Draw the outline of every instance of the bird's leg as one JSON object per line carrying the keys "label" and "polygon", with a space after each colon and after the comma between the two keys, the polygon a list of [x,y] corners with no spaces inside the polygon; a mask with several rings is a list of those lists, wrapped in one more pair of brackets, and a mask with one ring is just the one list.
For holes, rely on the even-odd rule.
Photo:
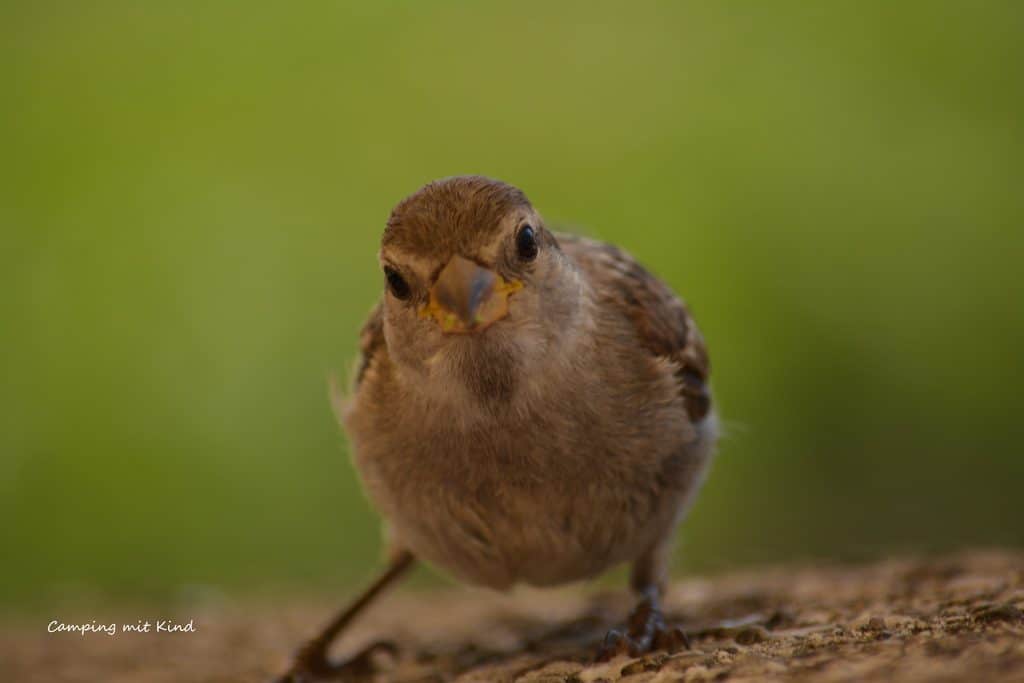
{"label": "bird's leg", "polygon": [[640,599],[628,618],[626,631],[610,630],[606,636],[597,656],[598,661],[606,661],[620,654],[638,656],[656,650],[674,651],[690,647],[686,634],[681,628],[666,626],[661,608],[661,599],[663,595],[664,578],[667,572],[668,544],[665,540],[636,561],[632,569],[631,586]]}
{"label": "bird's leg", "polygon": [[335,617],[321,632],[298,651],[288,672],[276,679],[274,683],[309,683],[315,681],[340,680],[347,675],[362,676],[372,672],[372,655],[381,650],[394,652],[395,648],[393,644],[385,641],[372,644],[353,657],[339,662],[333,662],[328,659],[328,651],[331,644],[350,622],[360,614],[376,597],[401,576],[413,565],[415,557],[407,551],[400,551],[393,558],[382,574],[358,597]]}

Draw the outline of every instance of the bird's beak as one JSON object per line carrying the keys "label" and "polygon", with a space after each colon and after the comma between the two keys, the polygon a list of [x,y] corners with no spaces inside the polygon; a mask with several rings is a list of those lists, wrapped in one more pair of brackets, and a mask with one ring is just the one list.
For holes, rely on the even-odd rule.
{"label": "bird's beak", "polygon": [[440,273],[431,289],[429,302],[420,310],[421,317],[434,319],[445,333],[467,333],[480,331],[508,314],[508,295],[522,288],[522,283],[516,280],[506,281],[497,273],[461,256],[457,255],[452,257]]}

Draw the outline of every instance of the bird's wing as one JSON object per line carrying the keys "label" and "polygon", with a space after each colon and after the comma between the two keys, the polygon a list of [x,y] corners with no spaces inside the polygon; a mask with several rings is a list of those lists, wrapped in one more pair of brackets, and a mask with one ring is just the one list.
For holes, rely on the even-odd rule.
{"label": "bird's wing", "polygon": [[376,355],[386,350],[383,326],[383,317],[382,302],[378,302],[372,310],[361,330],[359,339],[360,355],[356,371],[353,389],[357,389],[371,365]]}
{"label": "bird's wing", "polygon": [[631,320],[642,344],[654,355],[665,358],[673,363],[680,393],[691,421],[695,423],[703,419],[710,411],[711,397],[708,385],[710,362],[703,338],[685,305],[666,285],[643,268],[633,257],[612,245],[568,234],[558,234],[557,239],[564,252],[586,272],[602,302],[615,308]]}

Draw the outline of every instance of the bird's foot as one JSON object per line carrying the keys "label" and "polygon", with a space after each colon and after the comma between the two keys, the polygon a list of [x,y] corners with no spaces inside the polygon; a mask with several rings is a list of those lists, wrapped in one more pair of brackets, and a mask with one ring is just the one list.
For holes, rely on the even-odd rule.
{"label": "bird's foot", "polygon": [[273,683],[317,683],[331,681],[345,682],[366,680],[376,672],[374,657],[377,653],[386,652],[393,656],[397,655],[397,648],[394,643],[387,641],[378,641],[368,646],[353,657],[337,662],[329,661],[322,642],[314,641],[305,646],[297,653],[289,670],[279,678],[275,679]]}
{"label": "bird's foot", "polygon": [[597,654],[597,661],[607,661],[621,654],[628,654],[635,657],[655,651],[663,650],[671,652],[690,648],[690,643],[684,631],[678,627],[670,627],[666,625],[656,598],[652,595],[641,600],[628,619],[626,632],[612,630],[608,632]]}

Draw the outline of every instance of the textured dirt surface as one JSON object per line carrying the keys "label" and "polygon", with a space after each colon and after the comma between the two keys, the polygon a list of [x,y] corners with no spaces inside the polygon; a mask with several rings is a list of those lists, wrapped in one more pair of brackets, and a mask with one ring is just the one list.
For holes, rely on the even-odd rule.
{"label": "textured dirt surface", "polygon": [[[398,656],[380,656],[375,681],[488,681],[534,683],[797,680],[802,681],[1024,681],[1024,554],[985,551],[929,560],[890,561],[866,566],[779,568],[680,581],[672,586],[668,599],[670,617],[689,629],[693,649],[597,663],[592,658],[605,631],[621,622],[630,606],[624,595],[594,596],[593,591],[519,592],[503,596],[464,590],[422,594],[401,591],[384,599],[341,643],[338,651],[352,651],[378,638],[391,638],[401,646]],[[289,653],[326,618],[340,599],[330,598],[317,604],[240,606],[220,604],[153,618],[194,619],[196,633],[47,634],[47,617],[36,623],[6,621],[0,628],[0,681],[63,682],[266,681],[286,666]],[[105,621],[92,614],[53,615],[70,621]],[[132,613],[109,616],[106,621],[134,621],[151,616]]]}

